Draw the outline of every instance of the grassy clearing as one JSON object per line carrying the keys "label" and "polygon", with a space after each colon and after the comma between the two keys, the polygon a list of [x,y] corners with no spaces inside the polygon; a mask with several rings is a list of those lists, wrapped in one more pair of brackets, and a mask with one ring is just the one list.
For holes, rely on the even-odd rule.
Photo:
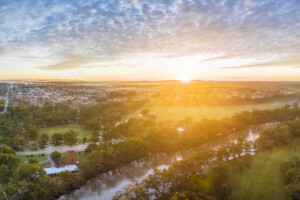
{"label": "grassy clearing", "polygon": [[30,159],[33,159],[39,161],[43,161],[47,160],[47,156],[37,155],[25,156],[21,155],[23,156],[18,155],[17,157],[19,160],[19,164],[28,163]]}
{"label": "grassy clearing", "polygon": [[250,168],[234,175],[233,180],[233,189],[231,197],[228,199],[235,200],[239,199],[248,200],[259,200],[263,199],[274,200],[278,200],[287,199],[285,194],[284,194],[280,171],[279,171],[281,163],[285,161],[294,156],[300,156],[300,148],[299,146],[295,152],[294,146],[284,146],[276,149],[260,152],[253,157]]}
{"label": "grassy clearing", "polygon": [[86,153],[83,151],[81,152],[77,152],[77,159],[79,162],[79,163],[84,161],[88,159],[88,154],[84,154]]}
{"label": "grassy clearing", "polygon": [[39,134],[41,134],[46,133],[51,139],[52,134],[57,133],[64,133],[69,131],[70,130],[76,130],[74,131],[78,132],[78,136],[79,142],[82,142],[82,139],[85,137],[90,137],[92,134],[92,132],[84,127],[79,125],[60,125],[62,126],[57,126],[44,128],[40,128],[39,130]]}
{"label": "grassy clearing", "polygon": [[244,111],[251,111],[254,109],[262,110],[263,109],[273,109],[287,104],[283,102],[272,102],[274,103],[260,104],[248,105],[226,106],[193,106],[167,105],[163,106],[154,104],[155,105],[149,105],[141,109],[136,113],[129,117],[137,117],[140,112],[144,109],[148,109],[156,113],[158,120],[169,120],[167,119],[178,120],[183,119],[187,117],[191,117],[197,120],[201,120],[206,118],[209,119],[220,119],[231,116],[237,113]]}

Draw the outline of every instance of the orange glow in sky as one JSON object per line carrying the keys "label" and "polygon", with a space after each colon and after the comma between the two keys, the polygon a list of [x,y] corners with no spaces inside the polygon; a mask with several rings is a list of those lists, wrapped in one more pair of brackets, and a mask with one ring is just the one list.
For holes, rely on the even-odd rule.
{"label": "orange glow in sky", "polygon": [[300,81],[300,47],[299,2],[290,0],[284,1],[270,0],[262,1],[256,0],[234,1],[198,1],[194,0],[154,1],[141,0],[89,1],[84,2],[63,1],[39,2],[35,4],[25,0],[13,3],[4,1],[0,9],[1,16],[0,25],[0,79],[76,79],[90,81],[118,81],[167,80],[222,80],[245,81],[265,80],[290,81]]}

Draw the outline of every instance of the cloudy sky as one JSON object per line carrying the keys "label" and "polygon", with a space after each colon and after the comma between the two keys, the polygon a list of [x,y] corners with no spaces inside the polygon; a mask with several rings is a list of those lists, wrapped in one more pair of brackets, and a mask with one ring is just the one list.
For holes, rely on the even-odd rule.
{"label": "cloudy sky", "polygon": [[48,0],[14,0],[0,0],[0,79],[77,79],[93,81],[132,80],[159,80],[182,79],[223,80],[300,80],[300,0],[150,0]]}

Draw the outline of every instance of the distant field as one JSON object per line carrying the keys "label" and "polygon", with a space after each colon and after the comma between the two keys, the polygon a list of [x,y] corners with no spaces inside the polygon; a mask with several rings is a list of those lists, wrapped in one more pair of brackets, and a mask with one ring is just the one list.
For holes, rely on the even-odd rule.
{"label": "distant field", "polygon": [[57,133],[64,133],[69,131],[70,130],[76,130],[74,131],[78,132],[78,138],[80,141],[78,142],[82,142],[82,139],[85,137],[90,137],[92,134],[92,132],[84,127],[79,125],[63,125],[59,126],[55,126],[53,127],[41,128],[39,129],[39,133],[41,134],[46,133],[51,139],[52,134]]}
{"label": "distant field", "polygon": [[156,113],[159,120],[165,120],[169,119],[176,120],[182,119],[186,117],[191,117],[197,120],[206,119],[204,118],[211,119],[221,119],[225,117],[229,117],[235,114],[246,110],[251,111],[254,109],[262,110],[260,109],[273,109],[284,105],[287,103],[279,102],[272,102],[274,103],[260,104],[249,105],[227,106],[190,106],[192,107],[186,106],[164,106],[150,105],[141,109],[135,114],[129,117],[136,117],[141,111],[141,110],[146,108]]}
{"label": "distant field", "polygon": [[19,158],[20,162],[19,162],[20,164],[27,163],[28,163],[30,159],[33,159],[39,161],[43,161],[47,160],[47,156],[36,155],[30,156],[22,156],[18,155],[17,158]]}
{"label": "distant field", "polygon": [[300,157],[300,147],[295,151],[294,147],[281,147],[281,148],[260,152],[253,157],[250,168],[234,175],[234,179],[233,183],[234,185],[231,197],[228,199],[235,200],[239,199],[246,200],[256,200],[267,199],[278,200],[287,199],[284,193],[283,188],[284,187],[281,180],[281,175],[279,169],[282,162],[286,161],[292,157],[296,156]]}

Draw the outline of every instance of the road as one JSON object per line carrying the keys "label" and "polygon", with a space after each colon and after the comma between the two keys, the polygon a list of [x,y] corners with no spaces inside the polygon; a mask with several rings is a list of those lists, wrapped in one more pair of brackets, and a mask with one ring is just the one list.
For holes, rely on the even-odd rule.
{"label": "road", "polygon": [[38,154],[52,155],[50,154],[54,151],[59,151],[57,152],[63,153],[70,150],[79,151],[84,151],[86,148],[88,144],[79,144],[77,145],[72,146],[60,145],[56,146],[52,145],[48,145],[46,148],[38,150],[39,151],[28,151],[16,152],[16,155],[40,155]]}
{"label": "road", "polygon": [[7,112],[7,108],[9,103],[9,97],[10,89],[12,88],[12,84],[9,88],[8,86],[8,90],[6,94],[6,98],[4,108],[4,110],[0,112],[0,114],[3,114]]}
{"label": "road", "polygon": [[48,155],[48,159],[44,161],[39,162],[39,166],[40,165],[44,163],[48,162],[52,165],[49,167],[55,167],[55,163],[54,162],[50,155]]}

